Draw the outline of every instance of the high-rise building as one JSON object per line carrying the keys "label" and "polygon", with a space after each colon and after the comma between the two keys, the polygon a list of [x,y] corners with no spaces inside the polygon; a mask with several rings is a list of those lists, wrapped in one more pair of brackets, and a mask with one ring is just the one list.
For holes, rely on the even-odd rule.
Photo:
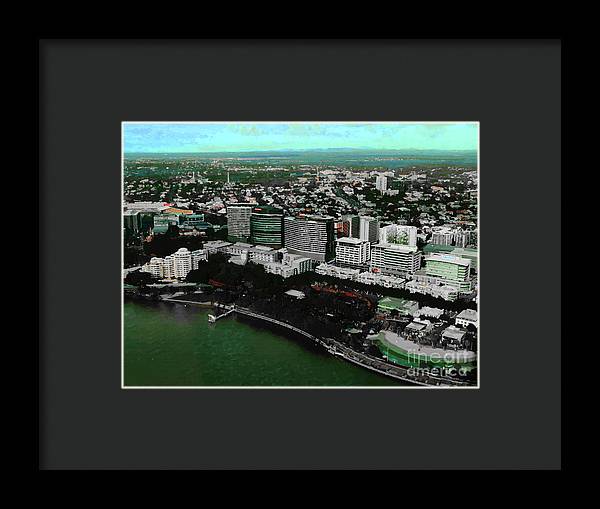
{"label": "high-rise building", "polygon": [[192,269],[192,256],[187,248],[181,248],[170,257],[172,257],[173,269],[172,277],[179,278],[185,278]]}
{"label": "high-rise building", "polygon": [[158,278],[176,278],[181,279],[185,278],[190,271],[199,267],[199,263],[208,259],[208,251],[202,249],[190,252],[187,248],[180,248],[178,251],[164,258],[153,257],[150,261],[142,266],[141,272],[146,272]]}
{"label": "high-rise building", "polygon": [[413,247],[417,246],[417,228],[413,226],[409,226],[396,224],[392,224],[380,228],[379,233],[379,242],[381,243],[398,244]]}
{"label": "high-rise building", "polygon": [[356,238],[360,238],[360,220],[359,216],[346,215],[341,218],[344,222],[344,231],[348,231],[346,236]]}
{"label": "high-rise building", "polygon": [[447,226],[441,226],[432,228],[432,237],[430,241],[431,244],[449,246],[454,246],[462,248],[466,247],[471,244],[472,238],[472,232],[459,227],[455,228]]}
{"label": "high-rise building", "polygon": [[335,256],[334,247],[334,235],[333,218],[329,217],[315,216],[302,216],[298,217],[284,217],[284,242],[285,246],[291,254],[297,254],[318,261],[329,261]]}
{"label": "high-rise building", "polygon": [[380,191],[386,191],[388,186],[388,177],[384,175],[378,175],[376,178],[376,189]]}
{"label": "high-rise building", "polygon": [[233,205],[228,205],[226,210],[227,214],[228,240],[235,242],[239,241],[244,242],[248,242],[250,235],[250,225],[252,210],[252,205],[246,204],[231,204]]}
{"label": "high-rise building", "polygon": [[467,230],[463,230],[462,228],[458,228],[454,233],[454,244],[456,247],[463,248],[467,247],[470,243],[471,239],[471,232]]}
{"label": "high-rise building", "polygon": [[367,263],[370,257],[370,242],[365,240],[350,238],[341,238],[336,241],[336,262],[342,266],[346,265],[357,266],[363,265]]}
{"label": "high-rise building", "polygon": [[360,216],[360,223],[359,238],[362,240],[366,240],[372,243],[376,243],[378,239],[379,225],[379,221],[375,218],[368,216]]}
{"label": "high-rise building", "polygon": [[165,277],[164,270],[165,270],[164,265],[164,258],[152,257],[150,261],[143,265],[140,271],[145,272],[150,274],[154,277],[159,278]]}
{"label": "high-rise building", "polygon": [[250,242],[255,244],[276,247],[281,247],[283,243],[283,213],[282,209],[265,205],[253,207],[251,214],[250,225]]}
{"label": "high-rise building", "polygon": [[432,244],[441,245],[452,245],[454,237],[454,233],[452,229],[448,227],[434,227],[432,230],[432,237],[430,241]]}
{"label": "high-rise building", "polygon": [[132,232],[137,233],[141,229],[142,225],[141,218],[141,214],[136,210],[127,210],[123,212],[124,222],[124,227],[128,230]]}
{"label": "high-rise building", "polygon": [[343,220],[337,220],[339,221],[334,221],[334,229],[336,237],[336,238],[349,237],[349,223]]}
{"label": "high-rise building", "polygon": [[371,244],[370,266],[373,271],[378,271],[390,274],[408,274],[413,273],[419,269],[421,265],[421,253],[417,251],[417,247],[398,244],[385,243]]}

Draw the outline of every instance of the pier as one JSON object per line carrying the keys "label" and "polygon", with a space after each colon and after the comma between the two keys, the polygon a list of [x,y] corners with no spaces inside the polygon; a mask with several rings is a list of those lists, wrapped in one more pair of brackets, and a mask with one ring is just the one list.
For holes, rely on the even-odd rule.
{"label": "pier", "polygon": [[[219,315],[209,314],[208,316],[208,320],[210,323],[214,323],[218,320],[222,318],[227,316],[235,311],[235,306],[231,306],[230,308],[224,307],[228,310],[223,313]],[[222,306],[217,306],[220,307]]]}
{"label": "pier", "polygon": [[[235,312],[239,314],[275,324],[293,331],[324,347],[331,354],[354,364],[386,376],[421,386],[437,387],[460,386],[469,387],[470,384],[458,379],[430,374],[411,375],[405,367],[394,365],[372,356],[358,352],[331,338],[319,338],[301,329],[283,321],[275,319],[265,315],[255,313],[246,308],[215,303],[214,308],[226,310],[220,315],[209,314],[209,322],[214,323],[218,320]],[[199,304],[195,302],[176,299],[166,299],[167,301],[191,304]]]}

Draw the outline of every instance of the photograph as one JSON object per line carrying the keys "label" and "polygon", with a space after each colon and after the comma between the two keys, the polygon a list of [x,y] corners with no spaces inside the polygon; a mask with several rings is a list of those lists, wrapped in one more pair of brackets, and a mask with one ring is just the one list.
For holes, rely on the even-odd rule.
{"label": "photograph", "polygon": [[480,388],[479,298],[480,294],[479,225],[480,121],[329,121],[159,121],[122,121],[121,128],[122,253],[121,282],[122,293],[121,384],[122,389],[198,388],[334,389]]}

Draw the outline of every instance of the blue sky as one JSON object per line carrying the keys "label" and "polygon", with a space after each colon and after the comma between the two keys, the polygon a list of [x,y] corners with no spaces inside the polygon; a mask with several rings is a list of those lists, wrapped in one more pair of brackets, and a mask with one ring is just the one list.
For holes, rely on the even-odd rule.
{"label": "blue sky", "polygon": [[137,152],[210,152],[300,149],[350,148],[373,149],[403,149],[476,150],[478,145],[478,123],[321,123],[317,122],[297,123],[283,122],[261,123],[130,123],[124,122],[124,144],[126,153]]}

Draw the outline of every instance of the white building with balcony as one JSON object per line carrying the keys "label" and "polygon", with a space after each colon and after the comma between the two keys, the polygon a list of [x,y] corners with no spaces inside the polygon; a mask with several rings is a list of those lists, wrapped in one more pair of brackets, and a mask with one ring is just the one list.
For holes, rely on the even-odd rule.
{"label": "white building with balcony", "polygon": [[370,258],[370,247],[371,245],[369,241],[356,238],[345,237],[336,240],[336,263],[344,265],[353,265],[358,266],[366,264]]}

